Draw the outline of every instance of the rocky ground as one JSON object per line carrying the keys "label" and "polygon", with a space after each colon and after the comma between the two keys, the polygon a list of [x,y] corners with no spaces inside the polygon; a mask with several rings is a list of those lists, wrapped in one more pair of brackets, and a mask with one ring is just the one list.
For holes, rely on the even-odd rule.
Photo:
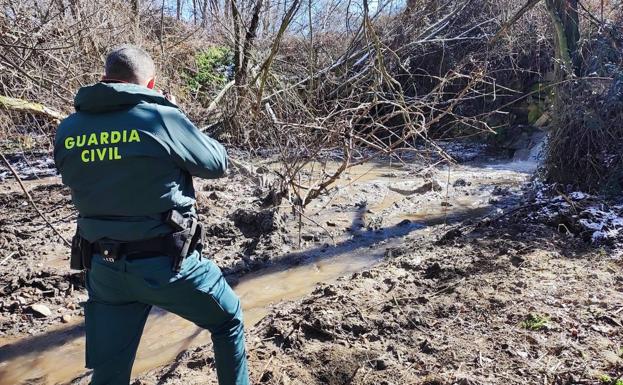
{"label": "rocky ground", "polygon": [[[0,205],[3,209],[3,215],[0,219],[0,326],[0,335],[12,335],[24,333],[35,334],[47,326],[61,322],[70,322],[72,318],[81,314],[80,302],[86,299],[82,274],[78,272],[71,272],[67,266],[68,247],[46,225],[33,208],[15,183],[4,182],[0,188]],[[25,183],[33,199],[46,213],[46,217],[67,239],[71,239],[73,226],[70,221],[75,218],[76,214],[71,205],[70,192],[55,180],[47,180],[42,183]]]}

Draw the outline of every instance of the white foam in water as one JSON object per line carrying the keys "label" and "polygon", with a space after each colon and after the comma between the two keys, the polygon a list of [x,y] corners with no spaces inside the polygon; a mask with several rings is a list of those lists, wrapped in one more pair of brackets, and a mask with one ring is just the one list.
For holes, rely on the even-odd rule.
{"label": "white foam in water", "polygon": [[533,136],[533,138],[537,138],[535,144],[530,149],[526,157],[521,155],[526,152],[518,151],[519,155],[515,157],[512,161],[487,166],[487,168],[513,171],[523,173],[533,173],[538,167],[542,159],[543,150],[548,137],[539,133]]}

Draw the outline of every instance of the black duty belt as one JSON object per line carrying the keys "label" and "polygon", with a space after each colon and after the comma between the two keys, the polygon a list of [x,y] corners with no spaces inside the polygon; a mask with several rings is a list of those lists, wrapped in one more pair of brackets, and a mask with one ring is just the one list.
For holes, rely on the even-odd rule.
{"label": "black duty belt", "polygon": [[168,235],[144,240],[132,241],[100,240],[92,243],[81,237],[78,232],[72,241],[72,248],[71,269],[90,269],[93,254],[100,254],[105,260],[113,262],[124,256],[129,259],[143,258],[158,255],[165,255],[172,258],[174,271],[179,271],[182,261],[195,250],[202,252],[204,244],[205,230],[194,218],[185,229]]}
{"label": "black duty belt", "polygon": [[105,258],[109,258],[115,260],[122,256],[125,256],[130,259],[147,255],[163,254],[166,255],[179,254],[185,241],[184,236],[176,236],[172,233],[171,235],[143,240],[126,242],[118,241],[110,241],[102,240],[91,243],[92,253],[101,255]]}

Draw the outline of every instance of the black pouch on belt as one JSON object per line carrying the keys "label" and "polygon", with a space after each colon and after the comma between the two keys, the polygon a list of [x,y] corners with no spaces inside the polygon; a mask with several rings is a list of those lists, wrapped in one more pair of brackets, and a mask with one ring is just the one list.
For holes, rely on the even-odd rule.
{"label": "black pouch on belt", "polygon": [[85,239],[81,237],[81,242],[82,244],[81,249],[82,259],[83,265],[85,269],[90,269],[91,267],[91,262],[93,255],[93,245]]}
{"label": "black pouch on belt", "polygon": [[82,243],[82,238],[79,234],[78,228],[75,234],[72,239],[71,245],[70,264],[70,268],[74,270],[84,270],[83,255],[82,247],[83,241]]}

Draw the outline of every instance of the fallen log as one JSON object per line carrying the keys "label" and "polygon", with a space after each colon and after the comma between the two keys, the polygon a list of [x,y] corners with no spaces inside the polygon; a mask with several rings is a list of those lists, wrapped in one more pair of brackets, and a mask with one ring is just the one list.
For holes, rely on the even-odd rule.
{"label": "fallen log", "polygon": [[62,113],[56,111],[39,103],[31,102],[21,99],[0,95],[0,108],[15,111],[29,113],[45,117],[56,120],[60,120],[65,119],[66,115]]}

